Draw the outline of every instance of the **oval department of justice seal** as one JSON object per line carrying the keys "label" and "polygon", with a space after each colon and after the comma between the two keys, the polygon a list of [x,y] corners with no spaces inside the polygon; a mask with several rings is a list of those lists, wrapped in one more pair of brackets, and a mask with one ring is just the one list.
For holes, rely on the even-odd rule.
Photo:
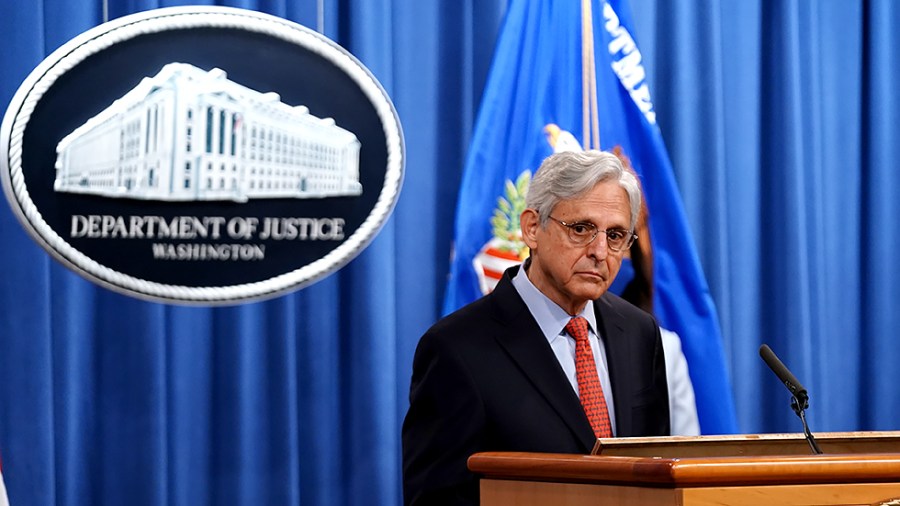
{"label": "oval department of justice seal", "polygon": [[0,129],[0,150],[4,191],[15,213],[31,236],[57,259],[80,274],[108,288],[152,301],[216,305],[268,298],[308,285],[344,266],[373,240],[395,205],[403,179],[404,149],[401,127],[391,100],[372,74],[348,52],[325,37],[292,22],[254,11],[221,7],[180,7],[152,10],[111,21],[79,35],[46,58],[26,79],[12,100]]}

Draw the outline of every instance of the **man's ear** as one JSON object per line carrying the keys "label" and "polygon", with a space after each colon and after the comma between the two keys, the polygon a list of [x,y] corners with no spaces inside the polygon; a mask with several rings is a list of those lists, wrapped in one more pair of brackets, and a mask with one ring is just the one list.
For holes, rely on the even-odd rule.
{"label": "man's ear", "polygon": [[540,227],[540,218],[538,212],[533,209],[525,209],[520,216],[520,223],[523,240],[528,247],[533,250],[537,247],[537,234]]}

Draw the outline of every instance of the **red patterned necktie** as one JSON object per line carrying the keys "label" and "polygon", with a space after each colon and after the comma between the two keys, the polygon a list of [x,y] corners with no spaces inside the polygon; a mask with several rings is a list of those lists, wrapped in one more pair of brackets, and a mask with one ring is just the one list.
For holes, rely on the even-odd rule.
{"label": "red patterned necktie", "polygon": [[611,425],[607,406],[597,371],[594,358],[588,337],[588,321],[582,317],[571,318],[565,329],[576,340],[576,352],[575,356],[576,372],[580,400],[596,436],[600,438],[612,437]]}

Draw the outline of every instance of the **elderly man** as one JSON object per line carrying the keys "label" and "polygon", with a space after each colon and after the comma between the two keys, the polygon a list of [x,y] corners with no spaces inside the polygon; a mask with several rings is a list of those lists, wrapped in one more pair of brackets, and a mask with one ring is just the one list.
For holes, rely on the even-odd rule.
{"label": "elderly man", "polygon": [[652,436],[670,434],[665,366],[659,327],[651,316],[607,292],[631,243],[641,204],[641,195],[637,180],[613,154],[597,151],[555,153],[544,161],[530,184],[525,210],[520,217],[523,239],[531,253],[522,267],[509,268],[492,293],[439,321],[422,336],[414,358],[409,410],[403,424],[404,496],[406,505],[478,504],[478,481],[465,464],[471,454],[484,451],[589,453],[598,437]]}

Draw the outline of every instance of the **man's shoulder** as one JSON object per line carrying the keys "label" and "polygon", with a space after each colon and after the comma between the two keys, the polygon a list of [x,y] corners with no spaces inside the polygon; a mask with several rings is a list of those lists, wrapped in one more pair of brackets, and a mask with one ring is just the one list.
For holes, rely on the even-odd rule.
{"label": "man's shoulder", "polygon": [[486,322],[493,319],[492,315],[493,311],[491,308],[490,296],[484,296],[443,317],[431,326],[426,334],[434,334],[455,333],[474,328],[480,328],[484,326]]}
{"label": "man's shoulder", "polygon": [[627,314],[647,314],[646,312],[617,295],[607,291],[598,299],[594,303],[602,307],[605,306]]}
{"label": "man's shoulder", "polygon": [[656,320],[654,316],[649,313],[625,300],[619,296],[610,292],[606,292],[600,298],[595,301],[595,308],[605,315],[612,313],[629,321],[640,322],[646,324],[656,324]]}
{"label": "man's shoulder", "polygon": [[508,320],[523,310],[528,310],[512,283],[512,279],[515,275],[517,266],[507,270],[492,292],[491,292],[445,316],[438,321],[429,329],[428,333],[458,332],[488,328],[492,325],[503,325],[503,320]]}

